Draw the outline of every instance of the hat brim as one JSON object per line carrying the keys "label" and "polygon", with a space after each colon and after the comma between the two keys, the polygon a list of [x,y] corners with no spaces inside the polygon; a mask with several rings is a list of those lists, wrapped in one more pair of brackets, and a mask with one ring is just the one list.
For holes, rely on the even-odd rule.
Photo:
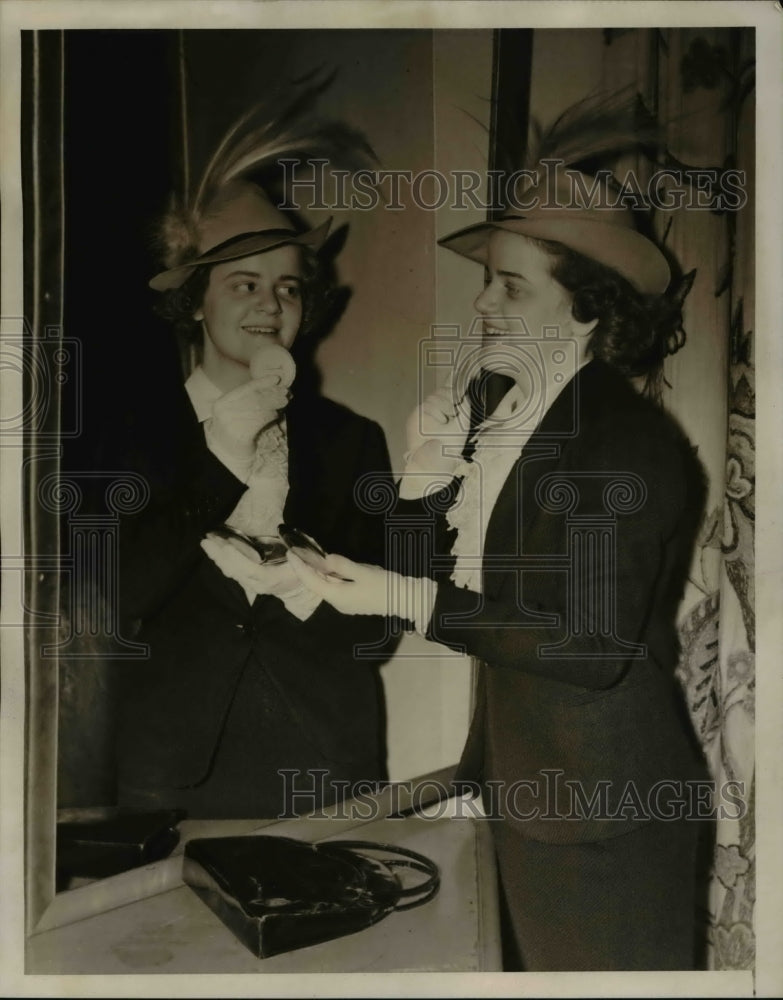
{"label": "hat brim", "polygon": [[274,230],[249,234],[244,238],[232,242],[230,247],[220,248],[205,253],[191,261],[159,273],[150,280],[149,287],[157,291],[164,291],[181,287],[197,267],[238,259],[271,250],[284,245],[299,245],[318,250],[325,242],[332,220],[330,218],[319,226],[305,232],[298,233],[293,230],[289,234]]}
{"label": "hat brim", "polygon": [[578,219],[553,212],[547,217],[524,217],[493,220],[472,225],[440,239],[439,244],[483,265],[487,264],[487,242],[492,230],[501,230],[529,237],[559,242],[583,255],[615,270],[643,294],[660,295],[668,288],[671,275],[667,259],[654,243],[635,230],[618,225],[614,222]]}

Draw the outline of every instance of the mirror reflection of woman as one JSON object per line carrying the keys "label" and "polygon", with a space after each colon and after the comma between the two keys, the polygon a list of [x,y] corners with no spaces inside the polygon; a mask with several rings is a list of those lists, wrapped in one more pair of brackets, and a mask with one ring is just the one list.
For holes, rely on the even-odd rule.
{"label": "mirror reflection of woman", "polygon": [[485,267],[485,284],[475,302],[483,333],[473,365],[512,376],[511,388],[471,442],[472,458],[460,457],[469,431],[459,373],[424,402],[408,424],[410,449],[395,517],[432,521],[434,559],[388,571],[331,554],[329,568],[355,582],[328,581],[289,554],[290,562],[310,590],[347,615],[388,613],[406,619],[423,635],[481,660],[476,708],[458,774],[481,790],[491,823],[510,934],[508,967],[535,971],[694,968],[695,855],[700,823],[693,820],[686,781],[704,777],[673,680],[678,650],[675,622],[703,497],[703,485],[690,445],[665,412],[630,383],[655,373],[680,330],[680,303],[666,293],[670,267],[655,244],[638,233],[628,210],[574,207],[513,213],[454,234],[441,242]]}
{"label": "mirror reflection of woman", "polygon": [[[120,600],[124,619],[134,621],[136,641],[149,644],[149,660],[125,667],[118,732],[119,803],[134,809],[185,808],[190,816],[271,818],[307,812],[350,795],[357,782],[373,783],[385,777],[385,725],[379,657],[368,663],[355,659],[354,647],[381,641],[386,623],[345,619],[304,589],[282,555],[268,563],[238,537],[273,538],[283,521],[358,556],[370,551],[384,560],[384,522],[355,503],[354,484],[363,474],[390,476],[388,453],[381,428],[292,379],[331,307],[333,290],[320,255],[329,224],[304,230],[277,208],[270,193],[246,177],[274,167],[277,155],[318,155],[318,138],[333,149],[330,125],[263,117],[263,109],[229,132],[210,163],[193,202],[171,211],[162,228],[167,267],[149,283],[162,295],[162,311],[200,356],[184,388],[172,386],[171,418],[154,442],[130,433],[127,457],[150,484],[149,505],[121,525]],[[359,136],[352,151],[350,130],[341,125],[337,131],[347,162],[367,156]],[[306,110],[302,93],[293,102]]]}

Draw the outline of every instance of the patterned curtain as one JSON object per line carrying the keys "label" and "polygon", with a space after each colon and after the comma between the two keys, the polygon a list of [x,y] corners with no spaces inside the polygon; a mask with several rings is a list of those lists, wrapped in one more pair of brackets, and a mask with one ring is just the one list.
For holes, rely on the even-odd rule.
{"label": "patterned curtain", "polygon": [[737,781],[744,809],[730,808],[718,816],[714,844],[703,873],[707,911],[704,915],[708,966],[715,969],[750,969],[754,961],[753,913],[755,894],[754,760],[755,625],[754,602],[754,439],[755,389],[753,348],[754,308],[754,162],[755,141],[754,30],[697,29],[657,32],[657,74],[662,97],[661,116],[679,121],[670,129],[669,152],[693,166],[744,170],[747,202],[740,211],[691,211],[675,213],[668,239],[685,270],[698,271],[686,307],[687,348],[670,360],[666,404],[684,423],[710,478],[708,508],[692,574],[693,585],[683,604],[680,630],[683,649],[679,672],[693,721],[718,789]]}
{"label": "patterned curtain", "polygon": [[[718,813],[713,840],[706,844],[701,865],[703,911],[701,915],[706,967],[712,969],[751,969],[754,961],[753,909],[755,896],[754,753],[754,428],[755,406],[753,349],[754,267],[755,38],[753,29],[694,28],[604,32],[602,84],[609,89],[633,82],[660,120],[668,122],[666,155],[672,165],[713,171],[719,189],[724,170],[744,170],[747,201],[740,210],[721,211],[697,206],[711,202],[708,186],[701,194],[690,186],[683,210],[657,212],[656,229],[686,275],[695,272],[685,307],[686,345],[666,363],[663,403],[684,427],[696,449],[708,479],[707,510],[680,616],[682,652],[678,673],[693,723],[716,785]],[[726,804],[721,816],[722,787],[742,800],[742,807]]]}

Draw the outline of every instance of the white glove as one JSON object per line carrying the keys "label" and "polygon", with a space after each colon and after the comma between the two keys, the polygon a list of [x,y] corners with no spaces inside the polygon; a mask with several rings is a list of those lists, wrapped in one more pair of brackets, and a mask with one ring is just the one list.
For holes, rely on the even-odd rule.
{"label": "white glove", "polygon": [[326,557],[327,569],[340,576],[325,576],[306,564],[290,549],[286,558],[302,583],[311,591],[343,614],[394,616],[413,622],[418,631],[424,633],[431,617],[438,586],[431,579],[406,577],[372,565],[357,563],[340,555],[330,554]]}
{"label": "white glove", "polygon": [[265,594],[278,597],[292,614],[303,620],[309,617],[320,602],[319,598],[308,592],[296,574],[288,563],[266,564],[260,562],[260,556],[246,554],[247,546],[240,548],[241,542],[235,545],[231,539],[223,539],[210,533],[200,543],[202,549],[224,575],[236,581],[242,586],[251,602],[258,595]]}
{"label": "white glove", "polygon": [[413,412],[406,423],[407,459],[416,469],[433,473],[450,472],[459,462],[459,456],[465,445],[469,428],[470,406],[466,396],[459,400],[455,398],[452,373],[444,386],[431,393]]}
{"label": "white glove", "polygon": [[215,444],[218,449],[237,459],[251,459],[255,452],[255,440],[261,430],[277,419],[279,411],[286,407],[289,397],[288,390],[282,384],[278,375],[267,375],[261,378],[253,379],[217,399],[213,405],[213,414],[205,423],[207,439]]}

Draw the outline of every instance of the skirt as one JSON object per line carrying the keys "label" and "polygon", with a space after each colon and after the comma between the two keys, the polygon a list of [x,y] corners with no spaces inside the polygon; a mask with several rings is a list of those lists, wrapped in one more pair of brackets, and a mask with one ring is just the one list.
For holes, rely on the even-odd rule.
{"label": "skirt", "polygon": [[491,821],[508,932],[512,938],[508,951],[515,956],[506,971],[517,969],[528,971],[692,970],[696,965],[696,860],[698,837],[704,831],[704,822],[681,820],[674,822],[653,821],[632,832],[594,842],[571,844],[555,844],[526,839],[504,821]]}

